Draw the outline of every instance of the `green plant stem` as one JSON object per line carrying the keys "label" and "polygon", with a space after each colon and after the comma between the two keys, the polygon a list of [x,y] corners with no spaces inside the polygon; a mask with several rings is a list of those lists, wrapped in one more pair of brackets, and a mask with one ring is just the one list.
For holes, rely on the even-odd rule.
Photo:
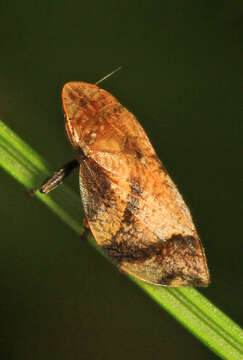
{"label": "green plant stem", "polygon": [[[169,288],[151,285],[129,276],[134,282],[162,307],[170,313],[207,346],[219,356],[223,359],[238,360],[242,359],[243,343],[243,333],[241,328],[195,289],[190,287],[173,288]],[[28,189],[32,188],[41,183],[43,179],[51,174],[50,168],[45,160],[41,157],[27,144],[2,122],[0,120],[0,166],[4,169],[18,181]],[[79,235],[83,230],[81,226],[82,213],[80,199],[77,195],[64,184],[59,188],[49,195],[43,195],[38,192],[35,195],[50,208]],[[91,239],[91,243],[97,248],[94,239]]]}

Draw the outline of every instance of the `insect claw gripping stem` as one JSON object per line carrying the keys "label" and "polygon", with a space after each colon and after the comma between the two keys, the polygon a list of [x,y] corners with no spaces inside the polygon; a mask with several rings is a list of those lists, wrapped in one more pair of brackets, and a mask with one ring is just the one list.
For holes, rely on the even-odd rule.
{"label": "insect claw gripping stem", "polygon": [[90,234],[90,230],[89,228],[85,228],[84,231],[80,236],[81,241],[83,242],[87,242],[88,240],[88,238]]}
{"label": "insect claw gripping stem", "polygon": [[88,239],[90,232],[90,228],[86,217],[83,218],[83,223],[84,231],[80,236],[80,238],[81,240],[86,242]]}
{"label": "insect claw gripping stem", "polygon": [[63,181],[72,171],[75,168],[79,165],[78,161],[75,159],[65,164],[60,170],[56,171],[52,177],[46,179],[42,185],[38,187],[29,190],[28,193],[31,197],[32,196],[36,193],[35,192],[39,190],[41,193],[46,194],[50,192],[63,182]]}

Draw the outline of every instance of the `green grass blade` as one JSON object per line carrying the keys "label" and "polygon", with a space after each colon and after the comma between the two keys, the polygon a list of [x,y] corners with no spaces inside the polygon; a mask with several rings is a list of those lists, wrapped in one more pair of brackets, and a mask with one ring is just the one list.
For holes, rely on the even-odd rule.
{"label": "green grass blade", "polygon": [[228,317],[198,291],[192,287],[176,288],[163,288],[156,286],[152,286],[137,280],[135,280],[144,291],[171,314],[184,326],[219,356],[223,359],[242,359],[243,341],[243,333],[240,327]]}
{"label": "green grass blade", "polygon": [[[243,359],[243,333],[241,328],[195,289],[190,287],[174,288],[169,288],[150,285],[131,277],[130,278],[162,307],[170,313],[184,326],[214,352],[223,359],[238,360]],[[41,157],[27,144],[0,120],[0,166],[4,169],[19,182],[28,189],[35,186],[52,173],[46,161]],[[64,184],[48,196],[37,193],[36,196],[50,208],[66,223],[75,231],[80,234],[83,230],[81,226],[82,218],[80,199],[77,195]],[[94,239],[90,243],[95,244]]]}

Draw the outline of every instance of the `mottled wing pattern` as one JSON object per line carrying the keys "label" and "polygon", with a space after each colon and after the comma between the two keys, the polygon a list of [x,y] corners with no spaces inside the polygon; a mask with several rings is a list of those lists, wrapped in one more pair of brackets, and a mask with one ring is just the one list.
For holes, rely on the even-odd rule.
{"label": "mottled wing pattern", "polygon": [[109,244],[114,234],[119,230],[124,211],[127,205],[121,190],[116,191],[106,171],[101,167],[91,158],[85,158],[80,164],[80,190],[83,204],[87,220],[97,242],[101,247],[105,244]]}
{"label": "mottled wing pattern", "polygon": [[[174,286],[190,285],[207,286],[209,281],[209,277],[204,252],[192,221],[189,211],[177,189],[158,158],[144,131],[134,116],[126,109],[110,94],[94,85],[82,83],[70,83],[65,85],[63,92],[63,102],[67,120],[66,126],[69,137],[76,151],[76,155],[80,162],[80,184],[81,194],[88,222],[92,232],[97,242],[111,258],[119,265],[122,270],[150,283]],[[81,149],[85,156],[79,154]]]}

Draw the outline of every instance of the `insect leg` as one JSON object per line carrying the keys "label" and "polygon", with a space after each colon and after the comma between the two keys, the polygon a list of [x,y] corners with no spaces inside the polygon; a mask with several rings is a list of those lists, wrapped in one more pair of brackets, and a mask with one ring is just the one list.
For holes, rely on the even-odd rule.
{"label": "insect leg", "polygon": [[86,217],[83,218],[83,223],[84,231],[81,235],[80,237],[82,241],[87,241],[88,239],[88,237],[90,233],[90,228]]}
{"label": "insect leg", "polygon": [[33,196],[35,192],[39,190],[42,193],[46,194],[53,190],[54,189],[63,182],[63,181],[72,171],[75,168],[79,165],[78,161],[74,159],[74,160],[71,161],[65,164],[60,170],[56,171],[52,177],[46,179],[42,185],[36,188],[32,189],[28,191],[29,195]]}
{"label": "insect leg", "polygon": [[87,218],[85,216],[83,219],[83,227],[87,229],[89,229],[90,228],[88,222]]}

